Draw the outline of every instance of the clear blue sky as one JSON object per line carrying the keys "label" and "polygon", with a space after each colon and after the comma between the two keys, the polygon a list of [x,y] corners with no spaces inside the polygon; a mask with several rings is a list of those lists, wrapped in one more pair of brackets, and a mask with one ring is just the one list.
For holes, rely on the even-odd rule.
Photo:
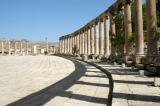
{"label": "clear blue sky", "polygon": [[46,36],[51,41],[58,41],[59,37],[66,34],[70,33],[78,29],[87,23],[98,15],[109,7],[115,0],[0,0],[0,38],[18,39],[25,38],[31,40],[44,40]]}

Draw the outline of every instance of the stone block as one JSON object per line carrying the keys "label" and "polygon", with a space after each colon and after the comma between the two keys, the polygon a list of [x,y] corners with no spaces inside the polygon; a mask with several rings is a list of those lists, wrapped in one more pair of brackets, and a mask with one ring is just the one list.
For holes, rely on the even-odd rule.
{"label": "stone block", "polygon": [[126,67],[124,62],[123,64],[122,62],[122,68],[125,68]]}
{"label": "stone block", "polygon": [[117,65],[116,61],[115,63],[114,61],[113,65]]}
{"label": "stone block", "polygon": [[87,61],[88,59],[88,55],[83,55],[82,58],[83,61]]}
{"label": "stone block", "polygon": [[159,85],[160,87],[160,77],[155,77],[154,80],[154,86],[158,87]]}
{"label": "stone block", "polygon": [[142,76],[153,75],[153,74],[147,71],[143,70],[139,70],[139,75]]}
{"label": "stone block", "polygon": [[139,70],[139,74],[140,76],[144,76],[145,75],[145,71],[143,70]]}

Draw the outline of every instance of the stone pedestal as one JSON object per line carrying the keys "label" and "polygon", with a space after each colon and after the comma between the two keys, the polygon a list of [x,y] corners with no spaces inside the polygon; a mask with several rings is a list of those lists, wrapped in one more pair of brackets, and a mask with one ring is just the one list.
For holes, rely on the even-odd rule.
{"label": "stone pedestal", "polygon": [[160,87],[160,77],[155,77],[154,80],[154,86],[158,87],[159,85]]}
{"label": "stone pedestal", "polygon": [[84,54],[82,56],[82,60],[85,61],[89,60],[88,59],[88,55]]}
{"label": "stone pedestal", "polygon": [[96,57],[93,53],[91,56],[92,61],[93,60],[97,59],[96,58]]}
{"label": "stone pedestal", "polygon": [[128,55],[124,55],[123,58],[123,59],[126,63],[131,60],[132,60],[132,57]]}
{"label": "stone pedestal", "polygon": [[117,65],[116,61],[115,63],[114,61],[113,65]]}
{"label": "stone pedestal", "polygon": [[103,54],[99,54],[98,57],[98,59],[101,59],[105,56]]}
{"label": "stone pedestal", "polygon": [[139,75],[143,77],[144,76],[151,75],[153,74],[149,72],[144,70],[139,70]]}
{"label": "stone pedestal", "polygon": [[122,62],[122,68],[125,68],[126,67],[124,62],[123,64]]}
{"label": "stone pedestal", "polygon": [[142,57],[143,59],[144,55],[139,55],[137,54],[134,59],[135,63],[138,64],[142,63]]}
{"label": "stone pedestal", "polygon": [[139,70],[139,75],[141,76],[145,76],[145,71],[143,70]]}

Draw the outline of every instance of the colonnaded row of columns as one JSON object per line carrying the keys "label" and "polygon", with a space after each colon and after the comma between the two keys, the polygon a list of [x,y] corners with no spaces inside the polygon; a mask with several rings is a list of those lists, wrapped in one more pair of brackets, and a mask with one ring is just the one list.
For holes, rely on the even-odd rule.
{"label": "colonnaded row of columns", "polygon": [[[21,53],[22,55],[25,50],[25,54],[28,55],[28,50],[29,52],[28,47],[28,42],[26,41],[27,42],[19,41],[8,41],[10,40],[6,41],[2,40],[0,41],[1,43],[1,54],[4,55],[6,51],[7,53],[7,54],[11,55],[14,50],[14,54],[16,55],[17,54],[18,46],[20,46],[20,55]],[[14,43],[14,47],[13,49],[12,46],[13,44],[10,43]],[[22,46],[25,45],[25,48]]]}
{"label": "colonnaded row of columns", "polygon": [[[72,48],[76,45],[79,49],[80,50],[79,53],[82,54],[90,55],[91,54],[100,55],[104,55],[109,56],[110,53],[109,48],[109,21],[108,16],[103,16],[105,17],[101,18],[94,23],[93,25],[89,26],[81,31],[77,33],[70,35],[66,36],[62,39],[60,41],[60,52],[62,53],[71,54],[72,52]],[[105,45],[104,43],[105,41]]]}
{"label": "colonnaded row of columns", "polygon": [[[60,37],[59,41],[60,49],[60,53],[65,54],[72,54],[72,50],[75,45],[76,45],[79,50],[79,54],[90,55],[90,54],[95,55],[100,57],[104,56],[107,58],[109,57],[112,51],[111,47],[110,34],[115,35],[116,35],[116,32],[114,18],[117,15],[112,13],[115,12],[120,8],[124,9],[123,15],[124,15],[125,38],[124,51],[124,57],[130,56],[129,55],[129,51],[131,46],[129,40],[132,35],[132,25],[131,14],[132,16],[131,10],[131,0],[122,0],[117,0],[113,5],[99,16],[80,29],[71,34],[64,36]],[[147,14],[147,27],[148,47],[147,56],[150,57],[156,56],[158,55],[157,50],[156,33],[157,26],[156,17],[156,0],[146,0],[147,10],[146,8]],[[143,29],[143,25],[142,4],[142,0],[133,0],[132,1],[134,1],[135,15],[135,29],[136,41],[135,58],[138,63],[142,57],[144,56],[144,44]]]}

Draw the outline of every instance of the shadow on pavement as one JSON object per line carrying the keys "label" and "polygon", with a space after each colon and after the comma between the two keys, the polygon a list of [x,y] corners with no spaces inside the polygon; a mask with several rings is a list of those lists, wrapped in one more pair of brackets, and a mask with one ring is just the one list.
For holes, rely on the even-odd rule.
{"label": "shadow on pavement", "polygon": [[116,98],[120,98],[130,100],[138,101],[142,101],[155,102],[159,102],[160,104],[160,96],[155,96],[147,95],[133,94],[119,93],[115,93],[117,92],[113,93],[113,97]]}
{"label": "shadow on pavement", "polygon": [[6,106],[23,106],[27,105],[40,106],[45,104],[55,97],[57,96],[68,97],[73,99],[77,99],[79,100],[91,102],[103,104],[106,104],[107,99],[103,98],[94,97],[86,96],[87,95],[74,94],[71,92],[69,92],[65,91],[75,84],[76,84],[76,82],[80,84],[85,84],[97,86],[108,86],[108,85],[89,83],[78,82],[79,79],[85,74],[86,70],[85,66],[83,65],[79,62],[72,60],[71,60],[75,65],[75,70],[69,75],[63,79],[41,90],[31,94],[23,98],[9,104]]}

